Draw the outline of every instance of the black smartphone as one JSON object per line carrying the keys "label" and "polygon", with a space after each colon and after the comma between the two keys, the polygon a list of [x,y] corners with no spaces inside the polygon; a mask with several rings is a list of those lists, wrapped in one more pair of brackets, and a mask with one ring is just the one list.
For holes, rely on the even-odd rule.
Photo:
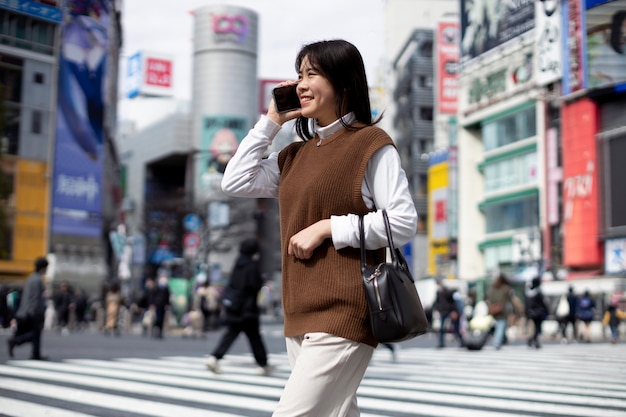
{"label": "black smartphone", "polygon": [[273,89],[273,95],[275,103],[276,109],[280,113],[298,109],[301,108],[300,100],[296,91],[297,84],[290,84],[292,85],[277,87]]}

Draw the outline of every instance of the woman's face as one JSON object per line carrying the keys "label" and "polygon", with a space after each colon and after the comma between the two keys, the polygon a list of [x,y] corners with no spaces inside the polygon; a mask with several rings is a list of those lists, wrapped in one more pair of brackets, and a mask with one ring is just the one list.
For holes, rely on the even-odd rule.
{"label": "woman's face", "polygon": [[326,126],[338,119],[335,111],[336,99],[336,95],[329,81],[311,66],[307,57],[305,57],[302,62],[299,73],[299,83],[297,89],[302,108],[302,116],[309,118],[317,119],[318,126]]}

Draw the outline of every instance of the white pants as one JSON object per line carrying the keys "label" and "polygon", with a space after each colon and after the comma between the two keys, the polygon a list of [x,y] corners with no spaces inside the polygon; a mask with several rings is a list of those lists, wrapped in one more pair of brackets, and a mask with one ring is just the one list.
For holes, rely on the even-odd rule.
{"label": "white pants", "polygon": [[273,417],[359,417],[360,413],[357,403],[356,392],[360,384],[374,351],[373,347],[324,333],[308,333],[303,336],[286,338],[286,346],[292,371]]}

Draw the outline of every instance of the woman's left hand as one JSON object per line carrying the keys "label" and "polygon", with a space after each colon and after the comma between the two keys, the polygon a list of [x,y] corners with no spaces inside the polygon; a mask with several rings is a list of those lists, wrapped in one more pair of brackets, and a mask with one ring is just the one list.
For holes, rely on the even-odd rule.
{"label": "woman's left hand", "polygon": [[300,259],[308,259],[312,256],[315,249],[320,246],[325,239],[332,236],[330,219],[326,219],[319,221],[297,233],[290,238],[288,246],[288,254]]}

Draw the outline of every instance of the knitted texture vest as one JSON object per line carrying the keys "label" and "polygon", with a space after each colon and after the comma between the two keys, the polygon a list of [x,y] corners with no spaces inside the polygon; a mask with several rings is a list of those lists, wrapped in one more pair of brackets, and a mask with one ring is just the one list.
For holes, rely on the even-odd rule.
{"label": "knitted texture vest", "polygon": [[368,160],[380,148],[393,142],[384,131],[376,127],[365,127],[356,131],[342,130],[325,139],[317,146],[318,139],[290,144],[280,152],[278,161],[281,173],[279,192],[283,279],[282,290],[285,336],[297,336],[312,332],[323,332],[376,347],[377,343],[369,326],[368,308],[361,277],[360,262],[360,252],[358,248],[335,249],[330,238],[326,239],[314,252],[312,258],[301,260],[287,254],[288,241],[293,235],[322,219],[329,219],[332,215],[365,214],[369,211],[363,200],[361,189]]}

